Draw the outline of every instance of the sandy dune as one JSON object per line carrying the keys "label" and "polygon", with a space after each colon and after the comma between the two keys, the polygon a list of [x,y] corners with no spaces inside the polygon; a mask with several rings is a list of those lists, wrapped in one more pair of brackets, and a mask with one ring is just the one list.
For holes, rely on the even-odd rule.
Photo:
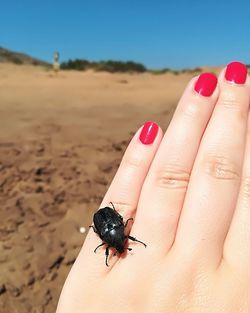
{"label": "sandy dune", "polygon": [[62,72],[57,75],[38,67],[16,66],[9,64],[0,64],[0,248],[0,305],[2,313],[54,312],[61,288],[84,240],[85,234],[80,234],[79,227],[87,227],[91,222],[92,215],[100,202],[119,164],[122,155],[130,138],[137,128],[147,120],[155,120],[165,129],[169,122],[180,95],[192,74],[177,75],[169,74],[160,75],[144,74],[116,74],[85,72]]}

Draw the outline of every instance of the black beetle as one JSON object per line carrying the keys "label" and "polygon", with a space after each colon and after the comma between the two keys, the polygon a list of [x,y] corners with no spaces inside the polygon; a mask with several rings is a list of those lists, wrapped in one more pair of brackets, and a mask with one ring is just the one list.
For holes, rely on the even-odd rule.
{"label": "black beetle", "polygon": [[[126,240],[129,239],[138,242],[142,244],[146,247],[147,245],[141,241],[140,241],[133,237],[125,234],[125,229],[129,221],[134,219],[130,217],[124,224],[123,218],[116,210],[112,202],[110,202],[113,208],[107,207],[102,208],[97,211],[94,215],[93,220],[94,226],[88,226],[93,228],[94,232],[98,234],[98,235],[103,241],[103,243],[97,246],[94,251],[96,253],[97,249],[103,245],[107,244],[105,255],[106,255],[106,266],[110,266],[108,264],[109,249],[112,247],[116,249],[120,254],[124,252],[125,248]],[[130,248],[126,248],[130,251],[133,250]]]}

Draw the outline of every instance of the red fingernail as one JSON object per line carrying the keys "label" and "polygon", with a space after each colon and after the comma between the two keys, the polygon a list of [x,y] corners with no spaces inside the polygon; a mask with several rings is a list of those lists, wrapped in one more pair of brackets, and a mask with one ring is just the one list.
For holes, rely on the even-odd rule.
{"label": "red fingernail", "polygon": [[246,65],[239,62],[233,62],[229,64],[228,64],[226,69],[225,76],[226,80],[238,84],[244,84],[246,80],[247,76],[247,69]]}
{"label": "red fingernail", "polygon": [[159,127],[158,126],[156,123],[149,121],[145,123],[141,131],[140,136],[140,140],[143,144],[148,145],[153,143],[157,135]]}
{"label": "red fingernail", "polygon": [[216,87],[217,83],[217,78],[214,74],[210,73],[204,73],[200,75],[196,83],[194,88],[196,92],[203,96],[208,97],[212,95]]}

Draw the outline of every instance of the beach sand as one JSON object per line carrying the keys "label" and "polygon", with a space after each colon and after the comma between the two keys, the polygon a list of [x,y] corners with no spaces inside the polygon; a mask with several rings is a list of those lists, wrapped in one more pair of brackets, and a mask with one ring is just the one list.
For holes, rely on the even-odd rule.
{"label": "beach sand", "polygon": [[43,313],[54,313],[61,289],[68,273],[84,241],[86,233],[81,233],[79,228],[84,227],[87,231],[92,219],[93,212],[97,209],[110,183],[128,143],[135,131],[147,120],[153,120],[160,124],[163,129],[167,128],[179,98],[192,74],[173,74],[155,75],[147,73],[143,74],[117,74],[86,72],[61,72],[57,75],[40,67],[0,64],[0,248],[0,307],[2,313]]}

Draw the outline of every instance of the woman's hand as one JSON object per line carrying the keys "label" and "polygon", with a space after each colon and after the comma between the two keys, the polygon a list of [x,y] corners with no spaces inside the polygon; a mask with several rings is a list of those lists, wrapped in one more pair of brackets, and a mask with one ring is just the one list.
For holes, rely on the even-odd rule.
{"label": "woman's hand", "polygon": [[64,286],[58,306],[57,313],[154,313],[237,312],[250,312],[250,134],[248,121],[250,84],[246,68],[243,64],[234,62],[221,72],[218,82],[213,74],[203,74],[190,81],[179,103],[171,123],[164,137],[161,129],[154,122],[147,123],[137,132],[129,145],[116,175],[101,205],[105,208],[111,200],[124,219],[135,217],[129,233],[147,244],[147,248],[138,243],[129,240],[128,244],[133,250],[120,255],[113,256],[114,250],[110,250],[109,267],[105,266],[105,245],[97,250],[96,255],[92,251],[102,242],[95,232],[91,229]]}

